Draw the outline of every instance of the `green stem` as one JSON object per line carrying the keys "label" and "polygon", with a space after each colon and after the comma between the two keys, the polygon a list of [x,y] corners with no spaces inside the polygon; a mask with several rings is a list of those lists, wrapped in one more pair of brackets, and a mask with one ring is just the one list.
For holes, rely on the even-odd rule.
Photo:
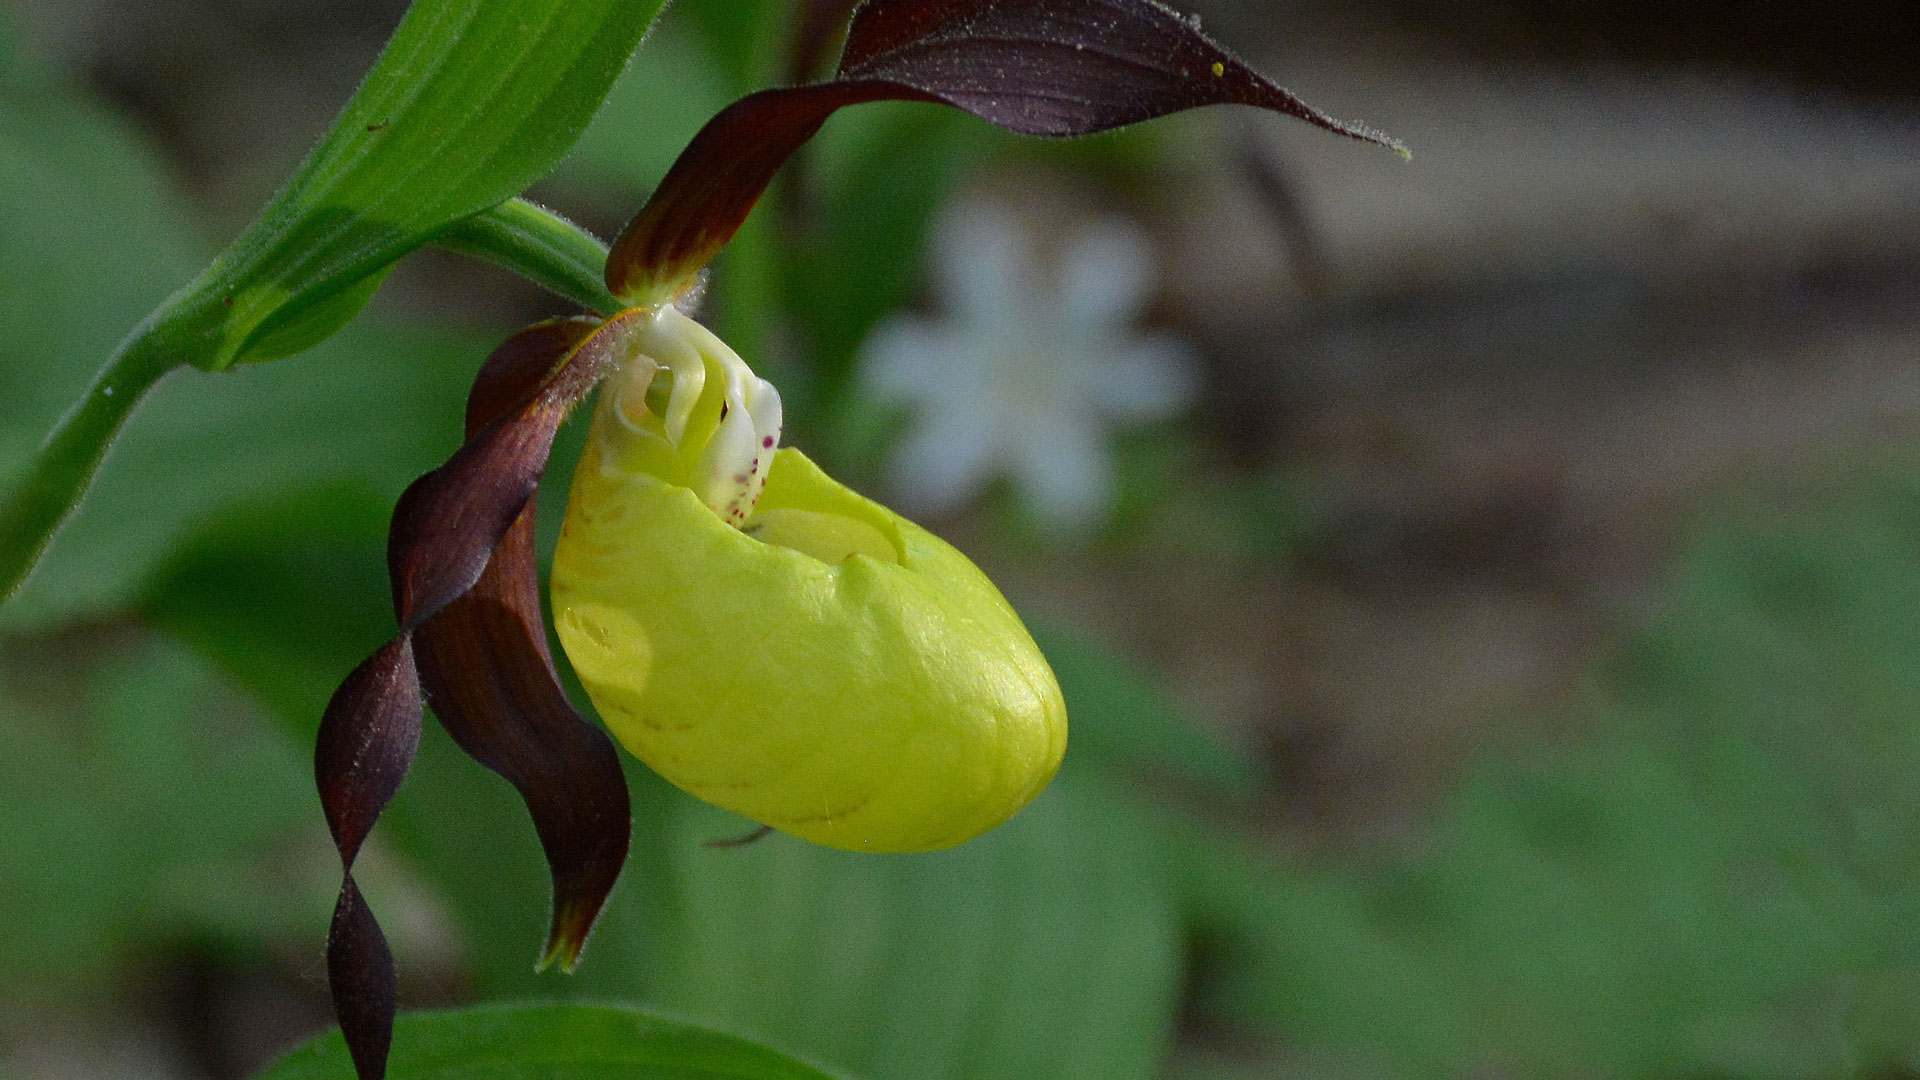
{"label": "green stem", "polygon": [[451,225],[433,240],[437,246],[497,264],[597,313],[609,316],[626,306],[608,291],[602,276],[608,248],[584,230],[551,211],[517,197]]}
{"label": "green stem", "polygon": [[[80,502],[114,438],[141,399],[167,372],[210,351],[214,341],[193,331],[208,319],[190,302],[206,290],[187,289],[159,309],[123,343],[90,385],[85,396],[59,423],[0,503],[0,603],[11,597],[32,570],[55,533]],[[608,292],[601,278],[607,248],[590,234],[548,210],[517,198],[453,224],[435,240],[442,247],[491,261],[603,315],[624,306]]]}
{"label": "green stem", "polygon": [[84,397],[61,420],[0,504],[0,603],[11,597],[35,565],[56,532],[82,499],[110,444],[137,404],[162,377],[182,364],[179,358],[158,343],[145,324],[125,341],[91,383]]}

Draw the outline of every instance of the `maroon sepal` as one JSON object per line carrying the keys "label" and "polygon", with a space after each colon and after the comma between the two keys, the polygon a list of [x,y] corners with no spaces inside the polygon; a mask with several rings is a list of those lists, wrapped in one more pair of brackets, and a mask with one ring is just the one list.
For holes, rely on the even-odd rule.
{"label": "maroon sepal", "polygon": [[604,370],[607,349],[589,347],[594,340],[608,341],[607,325],[575,319],[540,324],[509,339],[491,355],[478,376],[468,407],[468,440],[443,466],[419,478],[403,493],[396,507],[389,537],[388,560],[397,620],[404,629],[416,626],[469,589],[484,570],[493,548],[532,496],[544,471],[558,425]]}
{"label": "maroon sepal", "polygon": [[[417,631],[417,662],[427,694],[443,727],[468,754],[512,783],[526,803],[549,862],[554,891],[552,916],[541,968],[558,959],[570,971],[625,861],[631,828],[629,795],[616,751],[606,734],[575,711],[559,684],[545,635],[534,540],[535,506],[531,496],[493,549],[483,572],[466,592],[426,620]],[[515,336],[494,351],[477,375],[467,405],[468,434],[475,437],[527,413],[526,407],[550,387],[554,355],[571,356],[595,336],[599,323],[570,320],[539,324]],[[608,357],[583,355],[574,362],[603,369]]]}
{"label": "maroon sepal", "polygon": [[476,375],[465,406],[465,432],[470,437],[543,391],[580,345],[589,339],[607,320],[588,317],[571,317],[540,322],[526,328],[505,340],[490,353]]}
{"label": "maroon sepal", "polygon": [[397,1007],[397,982],[391,953],[381,930],[349,873],[344,880],[327,939],[327,967],[329,987],[336,1014],[358,1077],[362,1080],[379,1080],[384,1077]]}
{"label": "maroon sepal", "polygon": [[315,777],[326,818],[344,868],[350,869],[363,841],[407,774],[417,747],[421,726],[420,688],[409,638],[403,634],[377,651],[350,674],[334,694],[323,715],[316,744]]}
{"label": "maroon sepal", "polygon": [[570,971],[625,861],[630,833],[629,795],[615,748],[605,733],[574,710],[557,680],[547,645],[537,579],[533,506],[530,502],[496,549],[487,568],[475,586],[416,630],[418,668],[430,703],[443,726],[468,754],[512,783],[524,799],[549,861],[554,891],[552,918],[542,968],[557,959]]}
{"label": "maroon sepal", "polygon": [[837,78],[819,85],[761,92],[742,99],[718,114],[694,139],[611,248],[605,280],[614,295],[648,304],[663,302],[684,289],[737,231],[781,165],[840,107],[871,100],[916,100],[948,104],[1011,131],[1042,136],[1085,135],[1210,104],[1246,104],[1281,112],[1341,134],[1391,147],[1404,154],[1404,147],[1378,131],[1329,118],[1253,71],[1175,12],[1153,0],[871,0],[853,14]]}
{"label": "maroon sepal", "polygon": [[316,782],[330,829],[342,863],[343,879],[327,943],[328,980],[341,1028],[359,1075],[365,1079],[383,1076],[395,1010],[395,977],[389,949],[353,878],[352,867],[362,843],[404,779],[417,749],[422,720],[420,689],[408,634],[402,634],[356,668],[336,691],[323,716],[315,751]]}
{"label": "maroon sepal", "polygon": [[[343,868],[343,883],[327,944],[328,976],[337,1015],[361,1080],[383,1077],[395,1010],[395,976],[390,951],[350,872],[358,850],[412,763],[423,717],[416,644],[444,651],[439,635],[420,626],[455,603],[484,576],[505,535],[530,536],[532,496],[546,464],[558,425],[609,367],[620,324],[640,314],[626,313],[604,323],[576,318],[540,324],[508,340],[487,359],[468,398],[468,440],[447,463],[409,486],[396,507],[387,551],[400,634],[347,677],[325,711],[316,746],[316,779]],[[589,874],[568,863],[562,910],[556,912],[556,938],[577,947],[619,869],[627,842],[626,793],[620,779],[617,854],[610,841],[601,841]],[[503,729],[525,721],[536,729],[525,752],[541,757],[535,771],[551,763],[550,703],[535,697],[529,703],[506,697],[491,720]],[[593,730],[605,749],[604,761],[583,750],[565,761],[584,760],[595,822],[607,817],[607,759],[617,779],[620,769],[605,736]],[[496,771],[522,749],[498,736],[474,752],[470,721],[453,732],[457,740]],[[517,632],[553,677],[537,612],[537,592],[532,627],[520,623]],[[526,546],[525,570],[532,575],[531,539],[523,537],[510,547]],[[554,829],[534,813],[543,838]],[[511,554],[502,569],[522,564]]]}

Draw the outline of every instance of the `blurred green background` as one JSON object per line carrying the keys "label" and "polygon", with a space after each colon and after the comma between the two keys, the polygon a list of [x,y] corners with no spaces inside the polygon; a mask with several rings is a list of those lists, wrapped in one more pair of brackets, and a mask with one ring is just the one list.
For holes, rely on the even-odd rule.
{"label": "blurred green background", "polygon": [[[856,1078],[1920,1077],[1920,74],[1919,23],[1897,5],[1500,3],[1343,5],[1222,0],[1198,5],[1211,31],[1317,106],[1382,126],[1415,147],[1413,163],[1273,118],[1208,112],[1067,145],[1020,141],[924,106],[851,110],[807,150],[715,271],[705,316],[786,395],[790,438],[864,491],[912,502],[893,462],[929,416],[877,390],[862,345],[901,311],[942,320],[940,225],[951,207],[991,208],[1022,229],[1047,281],[1090,221],[1124,218],[1145,237],[1148,292],[1126,326],[1186,342],[1188,391],[1138,422],[1093,426],[1117,485],[1093,520],[1063,529],[1017,480],[1001,476],[927,520],[983,564],[1033,624],[1066,689],[1074,735],[1060,780],[1008,827],[947,854],[874,859],[772,838],[738,850],[706,847],[751,826],[685,798],[634,764],[635,855],[577,977],[531,974],[546,911],[544,868],[517,799],[434,730],[361,866],[394,943],[409,1006],[528,997],[636,1002],[759,1038]],[[0,622],[0,1077],[240,1078],[327,1022],[320,945],[338,879],[309,775],[310,739],[332,685],[390,632],[381,550],[392,498],[455,447],[464,385],[493,340],[565,305],[492,269],[430,250],[407,260],[366,315],[308,356],[225,374],[177,372],[135,418],[89,499]],[[120,336],[248,220],[328,121],[401,13],[399,0],[0,0],[0,476],[28,454]],[[576,154],[533,195],[610,236],[704,119],[734,96],[803,71],[781,0],[681,0],[655,31]],[[571,432],[544,507],[555,518],[579,432]],[[1017,396],[989,379],[941,400]]]}

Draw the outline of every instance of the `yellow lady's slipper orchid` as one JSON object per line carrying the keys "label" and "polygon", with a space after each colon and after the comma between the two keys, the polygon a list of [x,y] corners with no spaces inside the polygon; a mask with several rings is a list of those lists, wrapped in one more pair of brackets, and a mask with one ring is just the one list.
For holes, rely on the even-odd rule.
{"label": "yellow lady's slipper orchid", "polygon": [[[712,335],[673,307],[740,227],[784,163],[841,107],[886,99],[946,104],[1013,132],[1042,136],[1086,135],[1204,105],[1238,103],[1288,114],[1355,138],[1405,149],[1374,130],[1329,119],[1244,65],[1159,0],[865,0],[850,14],[837,71],[824,81],[748,94],[703,126],[607,252],[601,313],[539,323],[509,338],[486,359],[469,394],[464,444],[400,496],[388,538],[397,634],[347,676],[327,706],[316,743],[315,776],[343,872],[327,948],[329,988],[360,1080],[384,1076],[397,994],[391,952],[351,873],[362,843],[413,763],[426,699],[456,743],[522,794],[552,873],[554,899],[544,962],[571,969],[628,856],[630,796],[612,739],[573,708],[552,665],[539,603],[534,498],[557,430],[572,408],[605,381],[588,448],[577,474],[551,581],[557,633],[609,728],[635,753],[688,792],[819,844],[868,851],[921,851],[954,845],[1007,819],[1048,783],[1065,750],[1065,713],[1054,677],[1014,612],[975,566],[937,538],[831,480],[795,450],[780,449],[780,396]],[[566,258],[541,252],[541,271],[573,282]]]}
{"label": "yellow lady's slipper orchid", "polygon": [[1041,791],[1059,765],[1066,741],[1065,709],[1054,675],[1015,613],[981,571],[944,541],[831,479],[797,450],[779,447],[779,395],[715,336],[670,306],[635,326],[624,366],[604,385],[584,457],[576,473],[552,575],[552,604],[559,638],[603,720],[626,747],[688,793],[804,839],[836,848],[893,852],[937,849],[960,843],[1004,821]]}

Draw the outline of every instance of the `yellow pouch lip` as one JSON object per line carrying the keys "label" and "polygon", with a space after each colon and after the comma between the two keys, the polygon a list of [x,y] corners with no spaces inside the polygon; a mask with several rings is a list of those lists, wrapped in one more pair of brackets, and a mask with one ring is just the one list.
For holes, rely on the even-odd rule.
{"label": "yellow pouch lip", "polygon": [[[602,448],[619,452],[597,440],[582,463],[554,571],[555,626],[609,726],[636,754],[689,793],[827,846],[880,851],[925,850],[960,842],[1002,821],[1044,787],[1064,750],[1064,710],[1054,678],[1011,608],[976,567],[939,539],[834,481],[797,450],[781,449],[772,461],[762,508],[839,516],[874,530],[898,556],[897,561],[856,553],[835,564],[793,547],[768,544],[726,524],[686,488],[600,460]],[[616,623],[627,638],[612,654],[589,638]],[[728,656],[758,671],[730,667]]]}

